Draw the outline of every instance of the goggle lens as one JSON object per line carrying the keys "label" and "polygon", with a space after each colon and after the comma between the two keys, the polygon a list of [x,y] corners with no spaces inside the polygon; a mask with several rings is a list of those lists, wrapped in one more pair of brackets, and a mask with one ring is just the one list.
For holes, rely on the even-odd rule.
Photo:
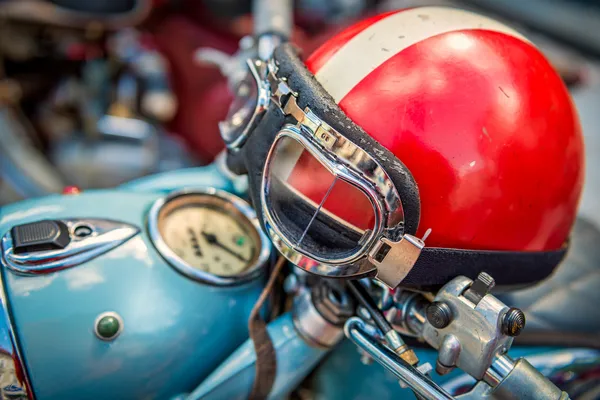
{"label": "goggle lens", "polygon": [[267,207],[277,227],[291,246],[298,250],[315,258],[326,260],[333,259],[337,260],[351,258],[359,252],[375,228],[375,214],[372,203],[364,192],[328,168],[322,161],[299,141],[288,136],[281,136],[276,142],[272,150],[267,171],[265,194],[268,202]]}
{"label": "goggle lens", "polygon": [[249,69],[245,76],[237,85],[234,91],[234,99],[230,107],[225,121],[220,124],[221,135],[226,144],[230,144],[236,141],[242,135],[246,128],[250,126],[252,119],[256,111],[259,93],[258,86],[256,79]]}

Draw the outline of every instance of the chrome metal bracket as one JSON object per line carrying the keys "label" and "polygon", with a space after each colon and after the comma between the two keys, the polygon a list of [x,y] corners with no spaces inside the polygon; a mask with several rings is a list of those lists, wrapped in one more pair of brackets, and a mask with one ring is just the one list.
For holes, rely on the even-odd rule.
{"label": "chrome metal bracket", "polygon": [[373,247],[369,253],[368,260],[377,267],[377,274],[376,279],[380,281],[390,288],[396,288],[408,274],[418,259],[425,244],[422,240],[412,235],[406,234],[396,242],[384,237],[379,240]]}
{"label": "chrome metal bracket", "polygon": [[478,380],[484,379],[496,357],[506,353],[511,346],[514,338],[506,335],[502,331],[502,318],[510,308],[491,294],[484,294],[476,304],[464,295],[471,287],[473,283],[471,279],[461,276],[452,280],[441,289],[435,297],[434,302],[442,303],[450,309],[452,317],[450,322],[442,328],[437,328],[433,326],[429,319],[425,322],[423,330],[423,337],[429,344],[440,352],[438,360],[446,368],[450,370],[454,367],[458,367]]}

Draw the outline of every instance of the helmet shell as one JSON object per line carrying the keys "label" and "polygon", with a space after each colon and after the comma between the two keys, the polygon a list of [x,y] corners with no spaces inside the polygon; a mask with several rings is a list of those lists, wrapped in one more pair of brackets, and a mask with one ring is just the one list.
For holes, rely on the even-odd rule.
{"label": "helmet shell", "polygon": [[419,187],[421,206],[419,236],[432,229],[426,245],[433,247],[493,250],[537,251],[558,249],[566,240],[574,222],[583,182],[583,140],[576,111],[563,81],[541,52],[518,32],[489,18],[465,11],[441,7],[423,7],[385,13],[357,23],[329,40],[313,53],[305,63],[348,116],[371,136],[397,156],[411,171]]}

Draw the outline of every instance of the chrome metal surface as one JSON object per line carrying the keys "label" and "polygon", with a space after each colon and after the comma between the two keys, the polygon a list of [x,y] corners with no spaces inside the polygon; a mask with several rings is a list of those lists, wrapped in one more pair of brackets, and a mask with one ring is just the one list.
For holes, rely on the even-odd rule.
{"label": "chrome metal surface", "polygon": [[452,371],[455,367],[459,357],[461,350],[461,345],[457,338],[453,335],[449,334],[443,338],[440,348],[438,350],[438,357],[436,365],[436,370],[440,375],[444,375]]}
{"label": "chrome metal surface", "polygon": [[[254,59],[248,59],[246,62],[248,72],[246,73],[251,74],[257,86],[257,96],[255,102],[246,101],[242,108],[234,112],[230,110],[227,120],[219,122],[219,127],[221,135],[227,148],[232,151],[236,151],[244,144],[247,139],[249,134],[254,128],[260,116],[265,112],[269,105],[270,101],[270,89],[268,84],[265,79],[267,71],[266,63],[260,60]],[[237,93],[242,89],[240,85],[243,85],[243,79],[240,79],[235,90]],[[244,115],[251,115],[250,119],[243,118]],[[235,108],[235,101],[231,106]],[[240,92],[236,94],[240,97]]]}
{"label": "chrome metal surface", "polygon": [[259,37],[257,41],[257,45],[258,47],[257,52],[260,59],[264,60],[268,60],[272,55],[274,51],[279,45],[283,43],[283,40],[281,36],[274,34],[266,34]]}
{"label": "chrome metal surface", "polygon": [[305,341],[313,346],[320,348],[328,348],[332,347],[340,341],[344,337],[343,329],[339,326],[335,326],[324,318],[314,305],[309,290],[305,289],[295,297],[292,309],[292,317],[294,326],[300,335]]}
{"label": "chrome metal surface", "polygon": [[[24,274],[45,274],[72,267],[82,264],[122,244],[139,233],[139,229],[132,225],[122,222],[104,219],[66,219],[61,220],[68,227],[71,238],[71,242],[64,249],[29,252],[22,254],[15,254],[13,250],[13,241],[10,231],[5,234],[2,239],[2,258],[7,267],[16,272]],[[76,229],[84,226],[91,229],[91,234],[84,236],[74,234]]]}
{"label": "chrome metal surface", "polygon": [[[254,0],[252,11],[254,22],[254,36],[260,39],[261,36],[268,35],[278,36],[283,39],[289,39],[293,26],[293,0]],[[267,58],[271,56],[271,54],[267,54]]]}
{"label": "chrome metal surface", "polygon": [[416,337],[421,337],[424,324],[427,318],[426,313],[426,309],[430,302],[425,299],[421,293],[399,289],[394,293],[394,306],[386,313],[386,317],[392,324],[395,330],[404,335]]}
{"label": "chrome metal surface", "polygon": [[492,397],[496,399],[520,399],[543,400],[565,400],[569,399],[568,394],[559,389],[536,369],[525,359],[521,359],[516,362],[514,367],[511,371],[499,384],[491,393]]}
{"label": "chrome metal surface", "polygon": [[484,381],[492,387],[495,387],[507,377],[514,368],[515,366],[514,360],[511,359],[508,355],[504,354],[496,357],[496,358],[486,373]]}
{"label": "chrome metal surface", "polygon": [[0,273],[0,339],[0,400],[21,399],[34,399],[34,396],[29,378],[29,373],[26,369],[16,339],[15,331],[8,310],[8,305],[4,285],[4,274]]}
{"label": "chrome metal surface", "polygon": [[377,302],[377,306],[381,311],[385,312],[389,310],[393,307],[394,303],[393,292],[389,290],[387,286],[381,282],[377,280],[372,280],[373,285],[373,289],[379,286],[379,290],[376,296]]}
{"label": "chrome metal surface", "polygon": [[398,354],[397,350],[401,348],[402,347],[406,347],[406,345],[398,333],[394,330],[390,330],[390,331],[386,333],[384,337],[392,349],[393,350]]}
{"label": "chrome metal surface", "polygon": [[491,398],[493,389],[483,381],[479,381],[470,391],[454,398],[464,400],[478,400],[487,399]]}
{"label": "chrome metal surface", "polygon": [[448,400],[454,399],[450,395],[428,377],[416,368],[407,363],[399,357],[390,349],[375,340],[367,333],[365,324],[361,319],[354,317],[347,321],[344,327],[345,335],[355,344],[366,353],[392,373],[405,384],[424,399],[433,400],[445,399]]}
{"label": "chrome metal surface", "polygon": [[[433,368],[430,363],[426,362],[417,366],[416,367],[417,371],[419,371],[422,375],[429,376],[433,370]],[[401,379],[399,382],[400,387],[404,388],[404,389],[408,388],[408,387]]]}
{"label": "chrome metal surface", "polygon": [[[527,359],[531,364],[536,369],[553,382],[558,382],[565,381],[565,376],[570,381],[577,380],[581,378],[585,371],[589,371],[597,365],[600,359],[600,351],[588,349],[562,349],[538,354],[528,355]],[[463,374],[458,377],[451,380],[442,385],[444,389],[451,393],[461,392],[461,388],[469,387],[476,383],[475,379],[465,374]],[[494,389],[483,380],[476,386],[484,386],[488,393]],[[471,399],[480,399],[485,397],[472,394],[477,387],[469,393]],[[460,400],[468,398],[460,396]]]}
{"label": "chrome metal surface", "polygon": [[505,353],[512,346],[513,338],[502,334],[501,322],[504,315],[509,308],[495,297],[489,294],[482,297],[476,305],[464,297],[463,293],[473,283],[470,279],[461,276],[454,279],[447,284],[439,291],[434,300],[446,303],[452,311],[453,319],[449,325],[442,329],[435,328],[426,320],[423,330],[423,337],[434,349],[440,349],[446,335],[454,335],[460,344],[460,353],[455,365],[478,380],[482,380],[497,356]]}
{"label": "chrome metal surface", "polygon": [[[365,179],[358,175],[344,172],[343,167],[336,171],[339,167],[335,161],[319,151],[315,144],[303,135],[298,127],[286,124],[277,136],[274,143],[267,157],[261,191],[261,205],[267,229],[276,246],[290,261],[301,267],[316,261],[321,264],[312,267],[310,271],[320,275],[336,276],[341,271],[330,265],[347,265],[358,261],[366,256],[375,238],[383,232],[382,216],[384,208],[378,198],[376,193]],[[353,255],[337,259],[321,257],[307,252],[304,248],[293,242],[285,235],[272,211],[273,207],[271,201],[269,176],[271,172],[271,161],[277,142],[287,137],[298,142],[322,163],[331,172],[339,175],[341,179],[355,186],[364,188],[373,208],[375,217],[374,228],[365,239],[363,244]],[[327,270],[329,272],[323,275],[323,270]]]}
{"label": "chrome metal surface", "polygon": [[214,158],[213,164],[217,170],[225,177],[230,181],[233,186],[234,193],[247,193],[248,189],[248,175],[238,175],[231,171],[227,164],[227,150],[225,149]]}
{"label": "chrome metal surface", "polygon": [[[397,287],[408,274],[416,262],[420,255],[421,251],[425,245],[423,241],[409,234],[406,234],[396,242],[383,237],[369,252],[369,260],[376,266],[377,270],[376,278],[391,288]],[[377,255],[383,246],[389,247],[389,251],[381,261],[377,261]]]}
{"label": "chrome metal surface", "polygon": [[[255,213],[249,204],[235,195],[212,188],[203,189],[188,189],[173,192],[167,196],[156,201],[151,208],[148,215],[148,229],[150,237],[156,249],[167,262],[181,273],[197,281],[219,286],[237,285],[259,277],[264,271],[271,252],[271,248],[267,236],[263,233]],[[240,274],[228,276],[222,276],[209,273],[193,267],[180,258],[166,243],[159,228],[160,213],[164,206],[173,200],[188,196],[197,196],[199,195],[215,197],[225,204],[230,205],[235,217],[245,220],[255,230],[249,233],[256,235],[258,249],[258,253],[253,264],[249,266]]]}
{"label": "chrome metal surface", "polygon": [[327,162],[331,165],[335,165],[339,170],[332,171],[351,181],[355,179],[352,175],[358,175],[361,179],[366,181],[373,191],[383,198],[380,202],[386,212],[386,227],[392,228],[404,221],[404,214],[399,194],[385,170],[366,152],[334,129],[308,108],[302,110],[296,103],[296,93],[287,84],[287,80],[276,75],[277,69],[273,62],[268,62],[269,69],[267,77],[271,88],[271,98],[278,105],[284,114],[293,116],[297,121],[298,132],[302,134],[308,141],[312,142],[315,149],[327,149],[327,151],[320,151],[320,161]]}

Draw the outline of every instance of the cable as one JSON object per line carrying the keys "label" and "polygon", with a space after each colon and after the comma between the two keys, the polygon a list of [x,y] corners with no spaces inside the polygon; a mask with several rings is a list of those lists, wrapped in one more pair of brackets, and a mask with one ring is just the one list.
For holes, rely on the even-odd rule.
{"label": "cable", "polygon": [[393,328],[382,312],[377,306],[374,300],[367,291],[365,287],[357,280],[352,280],[348,282],[350,290],[359,303],[366,308],[376,325],[382,332],[384,336],[389,332],[393,330]]}

